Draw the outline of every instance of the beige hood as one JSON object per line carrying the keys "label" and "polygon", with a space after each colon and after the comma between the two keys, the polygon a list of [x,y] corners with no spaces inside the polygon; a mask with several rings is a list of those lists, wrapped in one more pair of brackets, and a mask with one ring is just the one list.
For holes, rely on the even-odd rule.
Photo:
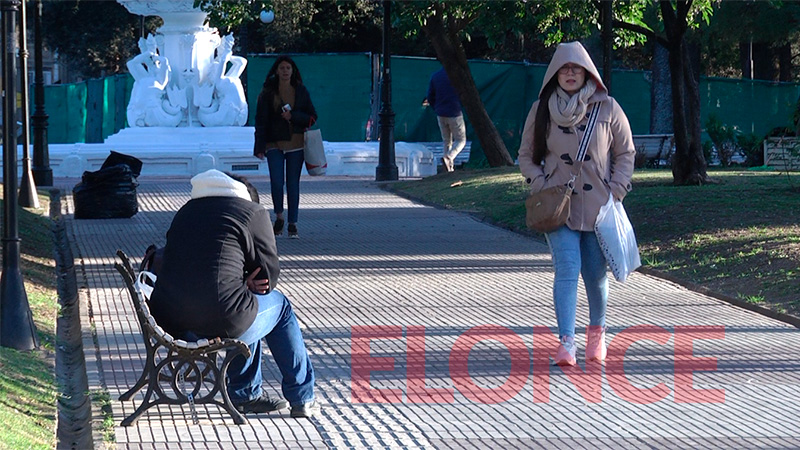
{"label": "beige hood", "polygon": [[[597,69],[590,56],[581,43],[577,42],[562,43],[558,45],[545,74],[539,96],[540,96],[545,85],[556,75],[559,68],[568,63],[576,64],[585,68],[597,84],[597,90],[592,98],[590,102],[598,101],[607,97],[607,90]],[[599,93],[602,98],[597,98]]]}

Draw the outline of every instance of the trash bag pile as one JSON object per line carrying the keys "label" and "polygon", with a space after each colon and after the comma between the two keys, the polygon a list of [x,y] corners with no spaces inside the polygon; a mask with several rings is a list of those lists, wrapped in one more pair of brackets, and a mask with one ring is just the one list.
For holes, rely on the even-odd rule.
{"label": "trash bag pile", "polygon": [[143,163],[135,157],[112,151],[110,155],[104,162],[100,170],[92,172],[87,171],[83,173],[81,181],[72,190],[75,207],[74,218],[79,219],[130,218],[138,212],[138,204],[137,195],[138,179]]}

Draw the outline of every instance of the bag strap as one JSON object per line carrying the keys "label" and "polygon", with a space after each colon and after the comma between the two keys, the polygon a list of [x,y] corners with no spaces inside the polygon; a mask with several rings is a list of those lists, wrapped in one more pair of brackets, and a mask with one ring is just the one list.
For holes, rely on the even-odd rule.
{"label": "bag strap", "polygon": [[576,157],[578,161],[582,162],[585,158],[587,152],[588,146],[592,136],[598,117],[601,104],[598,101],[595,106],[591,111],[589,115],[584,135],[583,136],[579,145],[579,149]]}
{"label": "bag strap", "polygon": [[592,136],[599,114],[601,103],[597,102],[590,112],[585,131],[579,144],[578,152],[576,158],[577,163],[570,179],[568,186],[570,189],[574,188],[574,182],[580,172],[584,160],[587,152],[588,146]]}

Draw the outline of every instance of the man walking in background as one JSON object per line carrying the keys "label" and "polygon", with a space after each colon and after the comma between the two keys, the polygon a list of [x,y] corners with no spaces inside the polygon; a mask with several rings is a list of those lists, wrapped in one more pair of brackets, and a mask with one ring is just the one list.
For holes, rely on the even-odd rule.
{"label": "man walking in background", "polygon": [[449,172],[454,171],[454,160],[466,145],[466,132],[462,112],[462,107],[457,93],[451,84],[446,72],[443,68],[431,75],[427,96],[427,102],[434,110],[438,117],[438,123],[443,141],[443,166]]}

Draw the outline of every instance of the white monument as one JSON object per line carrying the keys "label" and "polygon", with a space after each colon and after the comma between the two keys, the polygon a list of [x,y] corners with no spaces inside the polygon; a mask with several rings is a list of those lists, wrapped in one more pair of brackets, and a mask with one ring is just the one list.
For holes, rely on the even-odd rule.
{"label": "white monument", "polygon": [[[221,38],[216,29],[205,25],[207,14],[193,7],[194,0],[116,0],[133,14],[162,17],[164,23],[155,33],[139,40],[140,53],[126,63],[135,80],[127,110],[128,127],[109,137],[101,144],[49,144],[50,164],[55,177],[80,177],[84,171],[97,171],[112,150],[136,157],[143,161],[142,176],[191,176],[211,168],[246,174],[268,174],[267,162],[253,157],[254,128],[245,126],[248,116],[248,107],[240,79],[247,62],[245,58],[231,54],[234,42],[232,34]],[[329,175],[373,176],[378,162],[378,142],[325,142]],[[436,163],[430,151],[421,144],[397,142],[396,159],[400,176],[428,176],[436,173]],[[262,21],[269,24],[274,18],[273,12],[262,12]]]}
{"label": "white monument", "polygon": [[246,59],[232,54],[234,39],[232,34],[221,39],[216,29],[205,25],[206,14],[193,6],[193,0],[148,1],[136,0],[117,0],[133,14],[161,16],[165,24],[155,34],[139,40],[140,54],[128,61],[127,66],[135,81],[127,111],[129,127],[211,127],[242,126],[247,122],[248,110],[240,77],[247,63]]}

